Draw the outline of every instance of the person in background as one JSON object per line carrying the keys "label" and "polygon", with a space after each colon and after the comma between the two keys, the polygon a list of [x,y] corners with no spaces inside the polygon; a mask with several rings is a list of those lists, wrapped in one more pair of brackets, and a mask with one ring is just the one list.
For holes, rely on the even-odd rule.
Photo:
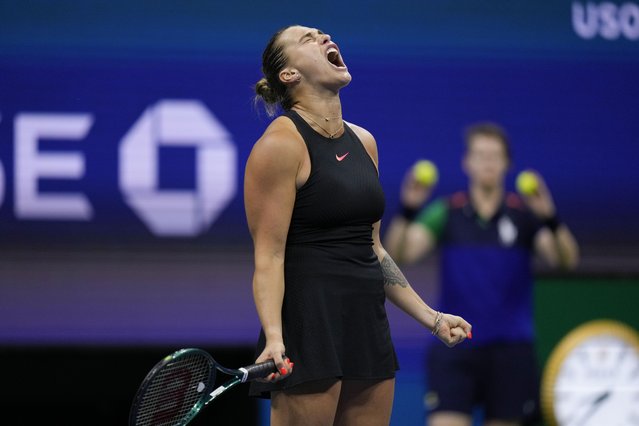
{"label": "person in background", "polygon": [[578,245],[568,226],[558,217],[552,196],[541,176],[535,172],[536,189],[524,197],[505,191],[504,181],[511,164],[511,150],[506,132],[498,125],[491,123],[479,123],[468,127],[465,137],[466,147],[462,162],[462,169],[468,177],[468,190],[432,201],[423,209],[434,188],[419,183],[412,171],[407,173],[401,188],[401,210],[392,220],[384,237],[385,250],[400,264],[409,264],[420,260],[439,247],[441,290],[439,310],[457,312],[473,323],[473,342],[446,352],[433,345],[427,349],[426,365],[428,392],[425,398],[429,426],[468,426],[472,424],[472,412],[478,406],[483,406],[486,426],[520,426],[537,410],[538,392],[538,373],[534,350],[532,258],[536,253],[554,268],[574,269],[578,262]]}

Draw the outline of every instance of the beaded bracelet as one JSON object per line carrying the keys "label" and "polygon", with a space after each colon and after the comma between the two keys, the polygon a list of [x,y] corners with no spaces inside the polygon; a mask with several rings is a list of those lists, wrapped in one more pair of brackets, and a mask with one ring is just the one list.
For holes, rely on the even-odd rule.
{"label": "beaded bracelet", "polygon": [[443,316],[442,312],[437,312],[435,320],[435,323],[431,333],[433,334],[431,335],[437,335],[439,331],[441,324],[441,320]]}

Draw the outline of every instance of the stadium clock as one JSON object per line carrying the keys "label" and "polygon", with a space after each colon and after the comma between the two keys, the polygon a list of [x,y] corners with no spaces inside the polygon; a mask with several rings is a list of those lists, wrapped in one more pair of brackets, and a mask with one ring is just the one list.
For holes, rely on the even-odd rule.
{"label": "stadium clock", "polygon": [[541,398],[542,408],[548,424],[562,426],[639,426],[639,334],[632,328],[619,322],[610,320],[596,320],[579,326],[566,335],[555,348],[549,358],[544,371],[541,389]]}

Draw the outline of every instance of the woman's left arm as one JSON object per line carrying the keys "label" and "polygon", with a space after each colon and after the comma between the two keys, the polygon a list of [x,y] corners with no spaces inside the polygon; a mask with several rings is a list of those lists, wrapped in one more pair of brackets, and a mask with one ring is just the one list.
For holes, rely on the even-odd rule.
{"label": "woman's left arm", "polygon": [[467,337],[472,339],[472,326],[461,317],[437,312],[425,303],[422,299],[412,288],[398,267],[382,246],[379,237],[380,221],[373,225],[373,248],[380,262],[384,280],[385,294],[392,303],[412,317],[428,329],[447,345],[451,347],[463,341]]}
{"label": "woman's left arm", "polygon": [[[391,302],[416,320],[434,334],[447,345],[451,347],[463,341],[467,337],[472,338],[471,325],[462,318],[458,316],[438,312],[428,306],[412,288],[393,260],[383,247],[379,236],[380,222],[378,221],[373,226],[372,234],[373,248],[379,260],[384,277],[385,292],[387,297]],[[361,127],[348,123],[361,141],[376,167],[378,166],[378,154],[376,142],[371,133]]]}

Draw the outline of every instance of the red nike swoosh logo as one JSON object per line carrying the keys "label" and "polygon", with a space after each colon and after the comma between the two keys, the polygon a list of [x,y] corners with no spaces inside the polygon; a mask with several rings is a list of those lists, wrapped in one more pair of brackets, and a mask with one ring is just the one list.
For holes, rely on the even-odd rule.
{"label": "red nike swoosh logo", "polygon": [[340,156],[339,157],[336,153],[336,159],[341,162],[349,153],[349,152],[346,153],[344,155]]}

